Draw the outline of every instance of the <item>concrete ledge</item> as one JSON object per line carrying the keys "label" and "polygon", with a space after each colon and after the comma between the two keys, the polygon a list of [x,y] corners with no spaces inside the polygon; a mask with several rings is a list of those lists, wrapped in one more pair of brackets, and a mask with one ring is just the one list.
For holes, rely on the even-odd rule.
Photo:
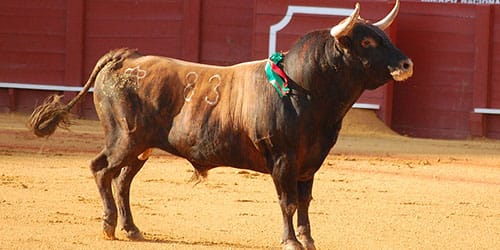
{"label": "concrete ledge", "polygon": [[[84,87],[73,86],[51,85],[42,84],[24,83],[18,83],[0,82],[0,88],[22,89],[32,90],[36,90],[57,91],[62,91],[77,92],[81,91]],[[93,92],[93,88],[92,87],[89,91],[89,92]]]}
{"label": "concrete ledge", "polygon": [[376,104],[359,103],[355,103],[352,107],[352,108],[365,109],[376,110],[380,110],[380,105]]}
{"label": "concrete ledge", "polygon": [[500,115],[500,109],[484,108],[474,108],[474,113],[481,114],[491,114]]}

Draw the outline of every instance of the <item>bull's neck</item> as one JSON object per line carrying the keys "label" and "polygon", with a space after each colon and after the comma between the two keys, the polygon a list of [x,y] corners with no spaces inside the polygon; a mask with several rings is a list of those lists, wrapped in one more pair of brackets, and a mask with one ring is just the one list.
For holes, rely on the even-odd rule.
{"label": "bull's neck", "polygon": [[305,37],[294,46],[286,56],[283,63],[285,71],[288,75],[290,79],[307,92],[310,97],[312,109],[319,110],[325,110],[326,114],[331,122],[335,123],[341,120],[346,113],[360,96],[364,90],[364,81],[363,77],[355,72],[359,72],[356,65],[338,47],[335,40],[327,33],[318,32],[317,34]]}

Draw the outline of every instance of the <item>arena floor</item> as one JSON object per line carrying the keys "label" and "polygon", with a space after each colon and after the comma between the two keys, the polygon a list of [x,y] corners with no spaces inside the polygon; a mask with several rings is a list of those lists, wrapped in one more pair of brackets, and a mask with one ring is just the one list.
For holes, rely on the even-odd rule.
{"label": "arena floor", "polygon": [[[101,149],[103,135],[98,122],[77,120],[71,131],[58,130],[50,139],[37,139],[23,126],[27,116],[15,114],[0,114],[0,249],[280,249],[279,241],[282,227],[281,214],[271,178],[266,175],[229,168],[219,168],[211,171],[207,180],[195,186],[187,181],[191,176],[192,169],[187,161],[156,150],[132,184],[131,201],[135,222],[144,233],[147,241],[133,242],[125,240],[123,232],[117,232],[119,240],[108,241],[101,238],[101,203],[96,186],[88,168],[89,162]],[[496,249],[500,246],[500,141],[481,139],[455,141],[415,139],[398,135],[388,129],[371,112],[355,110],[349,114],[339,141],[316,176],[313,193],[314,197],[310,210],[313,236],[318,249]]]}

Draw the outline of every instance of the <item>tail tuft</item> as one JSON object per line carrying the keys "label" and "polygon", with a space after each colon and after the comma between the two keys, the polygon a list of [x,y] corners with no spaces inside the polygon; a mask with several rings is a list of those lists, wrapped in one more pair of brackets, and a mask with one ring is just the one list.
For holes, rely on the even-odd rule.
{"label": "tail tuft", "polygon": [[44,103],[35,109],[29,118],[27,125],[28,129],[33,132],[36,136],[41,137],[47,137],[53,134],[58,126],[59,127],[67,130],[71,123],[69,117],[69,111],[68,106],[63,104],[60,100],[63,97],[60,95],[52,95],[47,98]]}

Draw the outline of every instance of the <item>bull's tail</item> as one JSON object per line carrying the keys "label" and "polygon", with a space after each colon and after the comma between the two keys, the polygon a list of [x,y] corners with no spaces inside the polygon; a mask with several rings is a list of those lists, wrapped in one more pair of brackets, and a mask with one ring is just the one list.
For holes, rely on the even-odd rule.
{"label": "bull's tail", "polygon": [[27,126],[37,137],[47,137],[53,134],[57,127],[65,128],[67,129],[71,124],[69,117],[70,111],[76,103],[78,103],[81,99],[89,90],[95,81],[98,74],[104,67],[110,63],[113,63],[113,69],[120,65],[123,60],[136,52],[136,50],[124,49],[117,49],[109,52],[98,61],[91,74],[88,80],[81,91],[67,104],[61,102],[62,95],[53,95],[48,97],[43,104],[35,108],[28,121]]}

